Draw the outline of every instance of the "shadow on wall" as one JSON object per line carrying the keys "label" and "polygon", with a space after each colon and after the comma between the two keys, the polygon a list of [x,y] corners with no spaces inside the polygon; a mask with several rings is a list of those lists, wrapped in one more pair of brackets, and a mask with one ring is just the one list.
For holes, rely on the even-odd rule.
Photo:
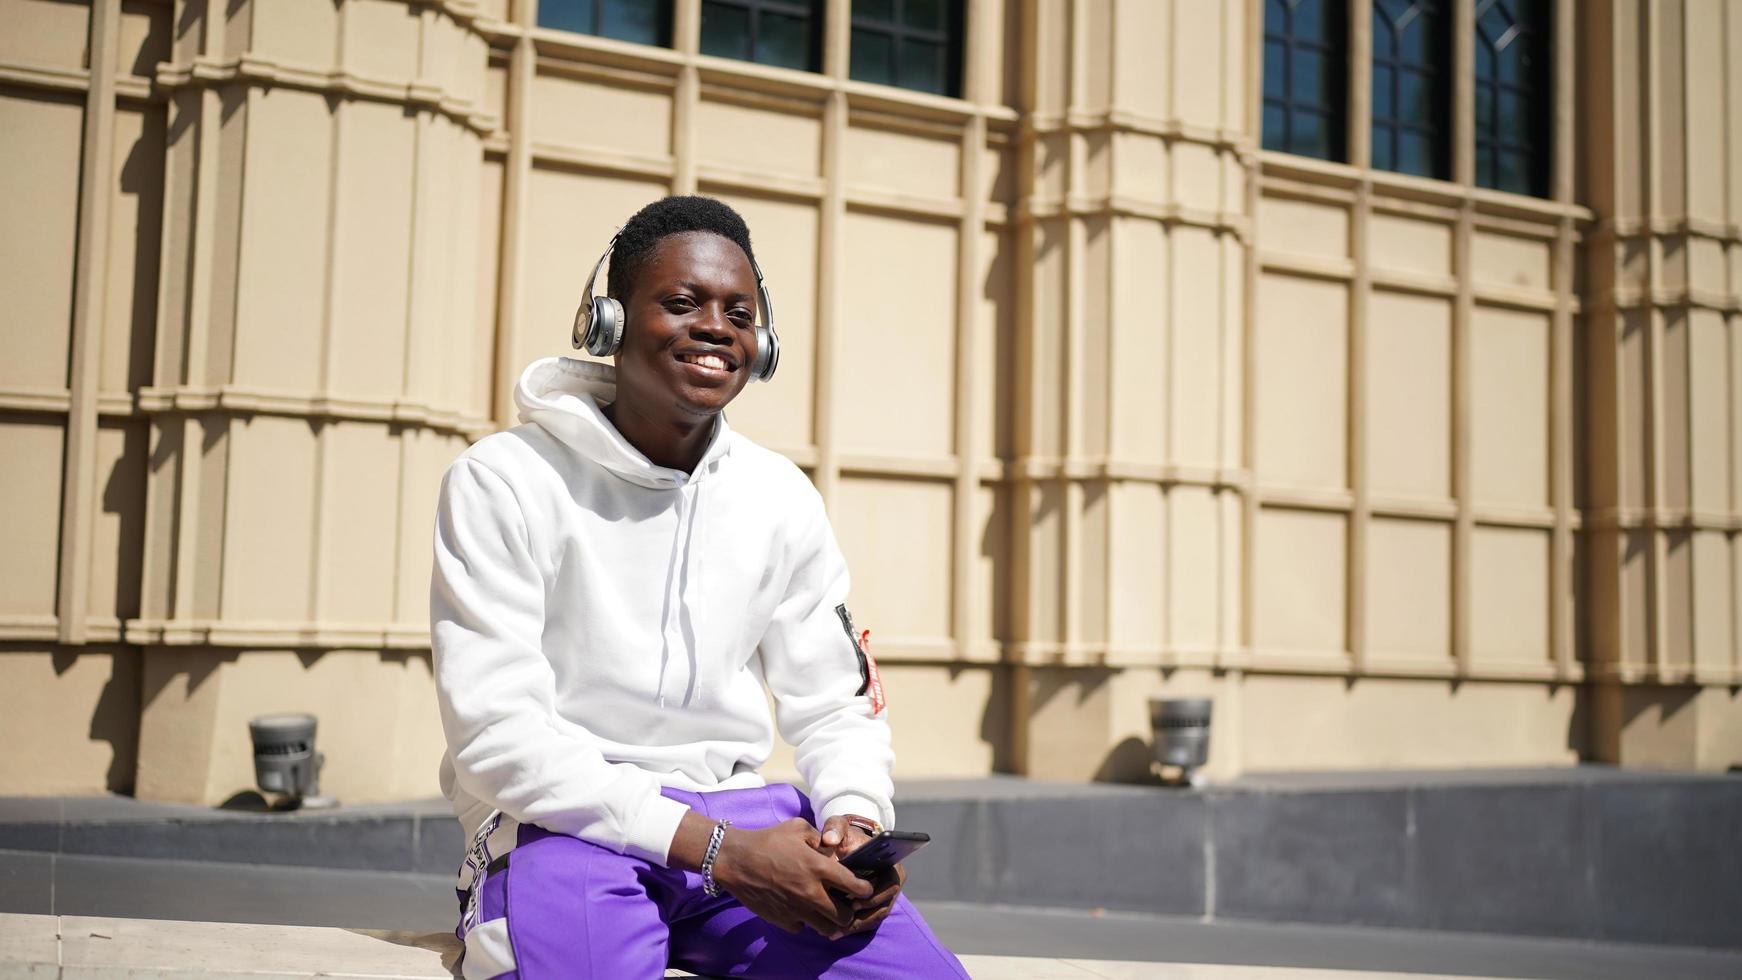
{"label": "shadow on wall", "polygon": [[141,698],[141,656],[137,649],[123,646],[56,649],[52,655],[52,666],[57,678],[72,669],[78,658],[107,654],[111,671],[93,707],[87,733],[92,740],[108,743],[111,751],[110,763],[105,774],[105,788],[112,793],[132,794],[135,781]]}

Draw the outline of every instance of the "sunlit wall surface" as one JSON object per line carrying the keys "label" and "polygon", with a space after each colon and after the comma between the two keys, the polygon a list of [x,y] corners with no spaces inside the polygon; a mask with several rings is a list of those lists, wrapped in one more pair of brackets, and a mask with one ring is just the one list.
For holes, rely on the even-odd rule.
{"label": "sunlit wall surface", "polygon": [[419,0],[0,0],[0,292],[7,357],[0,360],[0,665],[1,793],[132,789],[149,798],[218,801],[252,784],[245,719],[285,708],[318,713],[328,789],[349,800],[432,795],[440,740],[430,680],[425,597],[435,481],[469,441],[514,421],[509,395],[521,365],[566,348],[583,277],[616,224],[663,193],[712,193],[745,213],[781,314],[782,373],[732,407],[732,424],[802,465],[827,499],[892,701],[901,776],[1021,772],[1062,779],[1144,777],[1150,695],[1214,697],[1212,770],[1566,764],[1585,758],[1699,769],[1741,764],[1742,350],[1730,336],[1742,309],[1742,2],[1616,0]]}

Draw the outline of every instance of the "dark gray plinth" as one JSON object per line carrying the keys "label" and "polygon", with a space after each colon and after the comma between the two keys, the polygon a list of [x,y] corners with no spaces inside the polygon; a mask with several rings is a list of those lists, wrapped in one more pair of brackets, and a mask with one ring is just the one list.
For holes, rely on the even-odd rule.
{"label": "dark gray plinth", "polygon": [[[1742,949],[1742,775],[1640,773],[1594,766],[1536,771],[1260,775],[1205,791],[1149,787],[1047,783],[1010,777],[902,783],[897,791],[900,827],[931,833],[934,843],[909,861],[909,893],[922,900],[1129,911],[1211,919],[1379,926]],[[0,895],[31,896],[53,879],[55,861],[98,856],[450,875],[462,855],[461,829],[441,801],[286,814],[248,813],[103,799],[0,800],[0,846],[12,859],[0,868]]]}
{"label": "dark gray plinth", "polygon": [[933,844],[909,861],[909,892],[919,898],[1081,908],[1112,908],[1197,916],[1205,913],[1205,803],[1198,795],[1103,787],[1089,797],[1040,794],[1029,797],[926,799],[901,803],[901,826],[931,833]]}
{"label": "dark gray plinth", "polygon": [[1216,863],[1215,915],[1236,918],[1376,925],[1408,925],[1409,853],[1407,800],[1401,792],[1280,793],[1213,793],[1211,831]]}

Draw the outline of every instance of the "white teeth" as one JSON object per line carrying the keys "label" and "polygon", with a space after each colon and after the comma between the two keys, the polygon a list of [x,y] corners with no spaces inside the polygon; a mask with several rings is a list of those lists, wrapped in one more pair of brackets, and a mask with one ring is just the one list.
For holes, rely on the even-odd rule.
{"label": "white teeth", "polygon": [[710,354],[684,354],[681,359],[697,365],[716,370],[726,370],[726,363],[721,356]]}

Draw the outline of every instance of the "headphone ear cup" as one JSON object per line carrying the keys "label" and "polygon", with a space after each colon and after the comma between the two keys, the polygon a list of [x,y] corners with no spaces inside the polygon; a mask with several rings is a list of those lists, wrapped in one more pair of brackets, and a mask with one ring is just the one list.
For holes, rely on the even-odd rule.
{"label": "headphone ear cup", "polygon": [[771,380],[777,368],[779,359],[779,343],[777,335],[766,325],[758,325],[756,329],[757,345],[757,354],[751,366],[751,379],[755,381],[766,382]]}
{"label": "headphone ear cup", "polygon": [[584,340],[584,346],[588,353],[598,357],[608,357],[614,355],[621,346],[624,329],[624,314],[620,302],[610,297],[595,297],[592,302],[591,321]]}

